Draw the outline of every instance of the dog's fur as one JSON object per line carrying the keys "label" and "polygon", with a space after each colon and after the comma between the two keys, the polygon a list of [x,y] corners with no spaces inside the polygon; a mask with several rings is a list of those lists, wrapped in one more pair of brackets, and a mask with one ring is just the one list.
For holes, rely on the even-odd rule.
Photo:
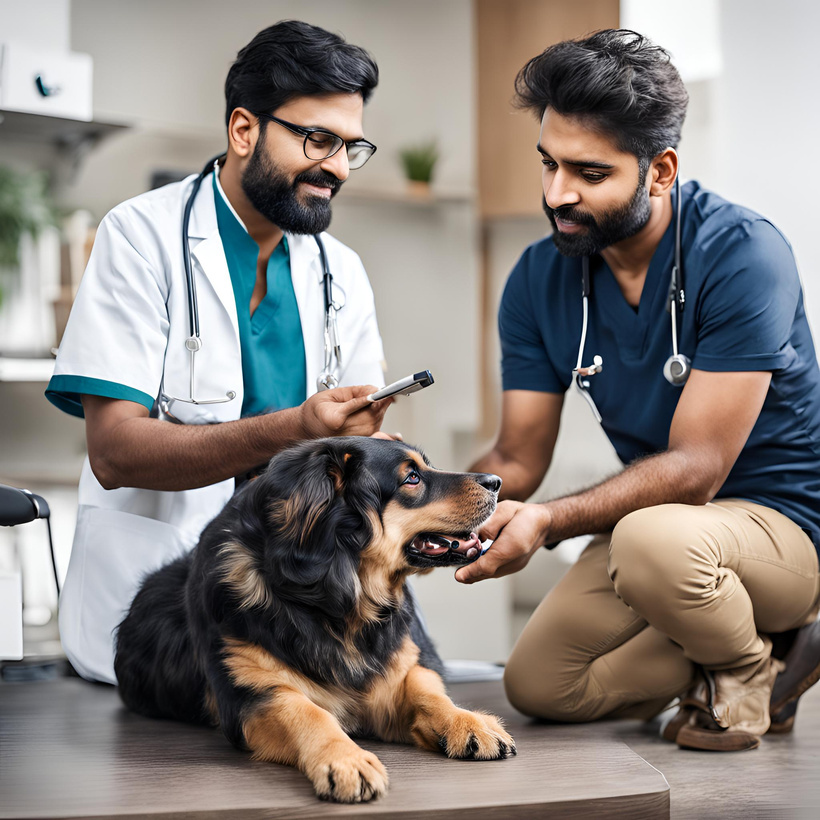
{"label": "dog's fur", "polygon": [[441,533],[464,539],[494,510],[500,480],[493,476],[442,472],[432,469],[420,452],[400,442],[362,438],[334,438],[302,443],[276,456],[260,477],[246,484],[206,528],[196,549],[147,577],[118,630],[115,668],[123,702],[139,714],[219,725],[232,744],[251,751],[254,758],[297,766],[309,777],[319,797],[345,802],[367,801],[385,792],[388,775],[377,757],[356,745],[348,735],[367,735],[394,742],[410,742],[455,758],[496,759],[515,754],[514,742],[496,717],[458,709],[446,695],[438,656],[420,624],[404,582],[409,574],[471,560],[454,549],[438,555],[414,548],[421,533]]}

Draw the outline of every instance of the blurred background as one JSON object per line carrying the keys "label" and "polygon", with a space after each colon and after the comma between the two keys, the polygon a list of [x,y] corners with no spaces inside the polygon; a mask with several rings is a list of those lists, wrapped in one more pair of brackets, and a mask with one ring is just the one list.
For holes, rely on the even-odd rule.
{"label": "blurred background", "polygon": [[[43,396],[61,331],[99,220],[120,201],[201,168],[207,158],[225,149],[223,81],[236,52],[261,29],[281,19],[296,18],[327,28],[370,51],[380,66],[380,83],[365,112],[365,136],[380,147],[373,161],[352,176],[335,202],[331,232],[360,253],[374,287],[390,381],[427,367],[435,374],[435,387],[398,402],[389,412],[385,428],[422,447],[437,467],[462,470],[490,446],[499,419],[499,358],[495,314],[505,279],[523,248],[549,231],[541,206],[538,123],[512,107],[513,79],[523,63],[552,43],[608,27],[634,28],[670,50],[692,98],[680,148],[683,175],[767,215],[787,234],[797,254],[813,329],[820,319],[820,254],[815,239],[812,164],[820,133],[814,36],[820,25],[820,4],[799,0],[509,0],[249,0],[232,7],[215,0],[43,0],[35,4],[0,0],[0,483],[27,487],[49,499],[59,574],[67,568],[76,511],[76,485],[85,448],[83,423],[58,412]],[[543,550],[519,576],[463,588],[446,572],[420,578],[415,585],[431,630],[445,658],[503,662],[528,615],[584,545],[578,538],[549,553]],[[55,595],[44,523],[35,522],[0,532],[0,608],[13,599],[21,576],[26,656],[58,654]],[[583,402],[569,395],[554,463],[536,499],[582,488],[620,469],[611,448]]]}

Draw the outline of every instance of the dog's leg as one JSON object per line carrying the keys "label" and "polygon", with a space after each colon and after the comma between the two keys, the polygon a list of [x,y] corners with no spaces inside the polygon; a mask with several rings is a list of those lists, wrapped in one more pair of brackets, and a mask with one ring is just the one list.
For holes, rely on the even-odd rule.
{"label": "dog's leg", "polygon": [[405,699],[406,718],[413,741],[421,747],[442,752],[452,758],[486,760],[507,758],[516,754],[515,740],[506,732],[500,719],[492,715],[463,709],[456,706],[447,695],[441,677],[434,671],[415,664],[409,671],[404,681],[403,691],[396,694]]}
{"label": "dog's leg", "polygon": [[373,754],[359,747],[344,731],[334,716],[297,690],[286,686],[277,686],[269,696],[259,702],[242,722],[245,740],[255,759],[292,765],[301,770],[311,781],[319,798],[348,803],[365,802],[385,794],[388,783],[388,775],[381,761]]}

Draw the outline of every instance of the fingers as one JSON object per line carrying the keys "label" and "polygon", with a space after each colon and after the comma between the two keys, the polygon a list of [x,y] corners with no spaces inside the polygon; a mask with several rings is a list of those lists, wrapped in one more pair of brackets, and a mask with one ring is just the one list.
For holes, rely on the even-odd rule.
{"label": "fingers", "polygon": [[489,557],[491,549],[478,559],[465,567],[460,568],[455,574],[455,578],[459,583],[466,584],[470,584],[493,577],[495,570],[495,562]]}
{"label": "fingers", "polygon": [[506,500],[499,503],[495,511],[491,516],[481,527],[478,534],[481,540],[496,540],[500,532],[512,518],[518,510],[518,509],[524,505],[520,502]]}
{"label": "fingers", "polygon": [[399,433],[394,433],[390,434],[380,431],[374,433],[369,437],[387,440],[403,441],[403,436]]}
{"label": "fingers", "polygon": [[455,576],[458,582],[468,584],[489,578],[498,578],[521,570],[528,562],[533,552],[544,543],[551,521],[551,514],[547,506],[509,501],[503,501],[493,515],[481,529],[478,536],[483,540],[490,539],[494,542],[488,551],[473,563],[458,570]]}

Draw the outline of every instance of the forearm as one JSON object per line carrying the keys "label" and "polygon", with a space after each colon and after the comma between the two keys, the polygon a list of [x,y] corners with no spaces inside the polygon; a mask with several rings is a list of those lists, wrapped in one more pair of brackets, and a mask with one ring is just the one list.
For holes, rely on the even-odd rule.
{"label": "forearm", "polygon": [[546,541],[553,543],[579,535],[609,531],[626,515],[636,510],[665,503],[704,504],[712,498],[713,472],[707,459],[695,458],[691,452],[667,451],[634,462],[621,473],[583,492],[546,502],[544,506],[548,513],[549,528]]}
{"label": "forearm", "polygon": [[176,491],[206,486],[247,472],[267,462],[275,453],[298,440],[307,437],[300,418],[299,408],[292,408],[274,413],[217,424],[201,425],[181,425],[150,418],[128,418],[112,429],[107,449],[91,461],[96,476],[107,489],[126,486],[153,490]]}
{"label": "forearm", "polygon": [[495,448],[478,460],[469,468],[469,472],[489,473],[497,475],[502,479],[502,484],[499,494],[499,500],[505,500],[509,499],[523,501],[530,497],[538,487],[546,469],[539,471],[528,466],[513,458],[506,457],[501,449]]}

